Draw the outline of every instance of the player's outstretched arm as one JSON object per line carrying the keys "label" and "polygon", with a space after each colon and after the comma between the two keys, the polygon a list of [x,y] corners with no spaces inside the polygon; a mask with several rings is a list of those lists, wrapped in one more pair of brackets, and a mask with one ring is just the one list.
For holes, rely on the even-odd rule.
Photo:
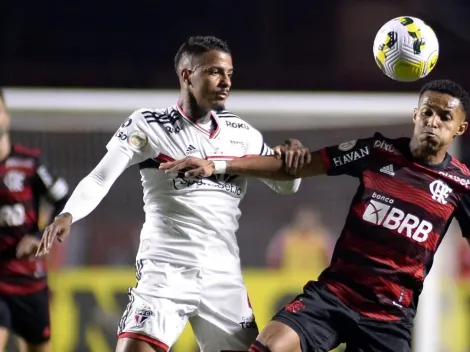
{"label": "player's outstretched arm", "polygon": [[36,254],[37,256],[46,255],[50,250],[55,240],[62,242],[64,238],[68,236],[72,223],[77,221],[89,215],[99,204],[106,195],[114,182],[131,163],[130,157],[118,149],[114,149],[107,152],[107,153],[91,173],[81,180],[68,200],[63,210],[45,230]]}
{"label": "player's outstretched arm", "polygon": [[225,173],[257,178],[261,178],[277,180],[288,180],[325,174],[326,170],[319,151],[315,151],[310,154],[310,162],[297,169],[296,174],[291,174],[286,171],[285,157],[280,159],[275,156],[264,156],[234,159],[229,161],[216,161],[200,159],[192,157],[187,157],[177,161],[165,163],[160,165],[160,169],[164,170],[168,173],[175,173],[185,171],[185,177],[207,177],[213,174],[221,174]]}

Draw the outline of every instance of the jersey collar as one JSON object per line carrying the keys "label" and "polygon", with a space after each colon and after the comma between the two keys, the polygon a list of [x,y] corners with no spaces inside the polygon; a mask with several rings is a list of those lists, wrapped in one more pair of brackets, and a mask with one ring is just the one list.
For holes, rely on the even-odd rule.
{"label": "jersey collar", "polygon": [[220,131],[220,125],[219,120],[217,116],[214,111],[211,111],[211,119],[215,126],[214,131],[211,133],[198,124],[192,121],[184,112],[180,106],[177,102],[176,107],[180,115],[193,126],[198,130],[206,135],[211,139],[215,138],[219,133]]}

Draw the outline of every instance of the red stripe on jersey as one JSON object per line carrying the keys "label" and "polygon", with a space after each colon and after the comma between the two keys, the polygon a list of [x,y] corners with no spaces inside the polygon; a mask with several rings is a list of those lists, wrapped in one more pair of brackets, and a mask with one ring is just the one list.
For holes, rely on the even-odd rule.
{"label": "red stripe on jersey", "polygon": [[[391,302],[395,301],[404,307],[408,307],[410,305],[412,297],[412,290],[406,288],[389,280],[383,275],[374,271],[372,271],[367,268],[357,267],[345,261],[339,259],[335,262],[334,267],[336,272],[341,272],[349,278],[353,278],[355,285],[351,285],[352,288],[361,286],[374,293],[381,301],[388,300]],[[366,300],[363,297],[362,300]]]}
{"label": "red stripe on jersey", "polygon": [[430,191],[428,192],[413,186],[397,178],[390,177],[367,169],[363,174],[363,181],[366,189],[375,190],[380,193],[380,190],[386,190],[386,194],[390,197],[413,204],[427,212],[438,216],[443,219],[448,219],[455,210],[453,205],[449,202],[445,204],[430,200],[426,201],[424,200],[430,198]]}
{"label": "red stripe on jersey", "polygon": [[[347,248],[347,251],[352,251],[372,261],[386,266],[395,271],[408,274],[417,280],[422,281],[424,280],[424,272],[423,263],[416,261],[414,257],[407,255],[406,250],[398,251],[392,248],[385,243],[375,243],[362,237],[344,233],[341,243],[342,248]],[[410,245],[422,247],[419,249],[426,252],[427,249],[411,242]],[[367,253],[364,252],[364,248],[367,248]]]}
{"label": "red stripe on jersey", "polygon": [[16,143],[12,145],[13,149],[16,153],[23,154],[28,155],[26,156],[38,157],[41,153],[40,149],[32,148],[24,146],[20,144],[16,144]]}
{"label": "red stripe on jersey", "polygon": [[327,153],[327,149],[325,148],[319,150],[321,158],[321,159],[325,168],[327,172],[331,169],[331,164],[330,159]]}
{"label": "red stripe on jersey", "polygon": [[451,160],[451,164],[457,168],[458,168],[458,171],[462,172],[465,176],[469,176],[470,178],[470,171],[467,166],[458,160],[452,157]]}
{"label": "red stripe on jersey", "polygon": [[34,293],[44,289],[47,285],[47,281],[44,279],[36,281],[32,281],[27,283],[22,282],[22,283],[9,282],[5,281],[0,281],[0,295],[22,295]]}
{"label": "red stripe on jersey", "polygon": [[368,318],[384,321],[397,321],[402,319],[402,316],[386,310],[377,305],[375,302],[365,301],[361,295],[357,294],[354,290],[347,286],[338,282],[331,283],[326,281],[326,285],[330,291],[340,299],[344,303],[349,307],[355,311]]}
{"label": "red stripe on jersey", "polygon": [[[423,249],[429,250],[434,252],[437,248],[437,246],[440,240],[440,236],[439,233],[441,229],[438,229],[439,232],[433,231],[430,232],[427,239],[424,242],[416,243],[417,247],[419,245],[423,247]],[[357,203],[351,210],[352,214],[358,218],[363,222],[364,226],[373,227],[371,226],[382,226],[380,225],[373,224],[363,220],[363,215],[368,205],[367,203]],[[414,241],[409,237],[413,237],[412,236],[413,229],[408,228],[402,224],[396,230],[387,229],[389,232],[410,238],[410,241]],[[371,227],[370,231],[375,231]],[[384,223],[386,219],[385,216]],[[401,230],[401,232],[398,231]]]}
{"label": "red stripe on jersey", "polygon": [[154,160],[162,162],[172,162],[176,160],[171,157],[161,153],[155,158],[154,159]]}
{"label": "red stripe on jersey", "polygon": [[261,155],[259,154],[245,154],[247,155],[239,156],[228,156],[224,155],[212,156],[206,156],[205,160],[217,159],[221,160],[225,159],[230,160],[242,158],[258,157]]}

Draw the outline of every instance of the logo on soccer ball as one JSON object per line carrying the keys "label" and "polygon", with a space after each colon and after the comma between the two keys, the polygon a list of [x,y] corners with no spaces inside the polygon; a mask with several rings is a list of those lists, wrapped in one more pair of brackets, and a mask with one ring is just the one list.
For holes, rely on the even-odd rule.
{"label": "logo on soccer ball", "polygon": [[436,180],[431,183],[429,187],[430,190],[432,195],[432,199],[442,204],[447,204],[447,200],[446,200],[452,191],[452,187],[451,189],[447,184],[440,180]]}

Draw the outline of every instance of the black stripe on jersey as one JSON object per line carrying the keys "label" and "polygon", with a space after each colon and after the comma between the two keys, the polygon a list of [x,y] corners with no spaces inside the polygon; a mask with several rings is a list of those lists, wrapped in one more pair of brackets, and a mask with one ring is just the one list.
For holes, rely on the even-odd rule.
{"label": "black stripe on jersey", "polygon": [[148,169],[150,168],[154,169],[154,168],[158,169],[161,163],[153,159],[148,159],[138,164],[140,170],[144,169]]}
{"label": "black stripe on jersey", "polygon": [[229,112],[229,111],[224,110],[220,112],[216,112],[217,117],[222,118],[235,118],[240,119],[240,117],[236,115]]}
{"label": "black stripe on jersey", "polygon": [[172,111],[168,114],[169,113],[160,113],[153,111],[143,111],[142,114],[147,122],[148,123],[169,124],[170,124],[174,125],[177,121],[181,119],[181,116],[174,111]]}

